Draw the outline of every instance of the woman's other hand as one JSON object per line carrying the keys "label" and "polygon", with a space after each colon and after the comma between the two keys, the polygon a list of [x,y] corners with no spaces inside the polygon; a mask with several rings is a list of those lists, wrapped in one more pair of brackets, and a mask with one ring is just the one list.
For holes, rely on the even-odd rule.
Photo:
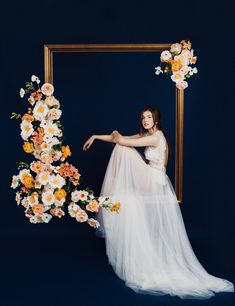
{"label": "woman's other hand", "polygon": [[90,148],[90,147],[94,141],[95,140],[95,136],[93,135],[84,143],[83,147],[83,151],[85,151]]}

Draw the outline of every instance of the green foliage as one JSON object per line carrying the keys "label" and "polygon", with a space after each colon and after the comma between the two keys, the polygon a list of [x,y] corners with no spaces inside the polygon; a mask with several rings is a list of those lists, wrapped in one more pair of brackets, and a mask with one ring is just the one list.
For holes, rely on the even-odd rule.
{"label": "green foliage", "polygon": [[21,118],[21,114],[18,114],[14,112],[12,112],[11,115],[10,119],[20,119]]}

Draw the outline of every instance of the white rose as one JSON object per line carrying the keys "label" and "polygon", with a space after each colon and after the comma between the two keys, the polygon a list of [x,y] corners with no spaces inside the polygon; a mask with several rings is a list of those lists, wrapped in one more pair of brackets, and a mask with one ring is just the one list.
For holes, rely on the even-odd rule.
{"label": "white rose", "polygon": [[160,57],[161,61],[167,61],[171,59],[172,57],[171,53],[167,50],[166,50],[162,52]]}
{"label": "white rose", "polygon": [[175,52],[180,53],[182,48],[182,45],[178,43],[174,43],[176,44],[172,44],[171,47],[170,52]]}

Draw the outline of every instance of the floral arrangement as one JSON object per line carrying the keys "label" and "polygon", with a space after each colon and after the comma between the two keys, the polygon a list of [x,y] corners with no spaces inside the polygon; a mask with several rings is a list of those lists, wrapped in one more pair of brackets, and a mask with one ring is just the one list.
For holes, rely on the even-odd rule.
{"label": "floral arrangement", "polygon": [[24,98],[25,95],[29,95],[27,100],[30,105],[27,112],[23,115],[19,114],[13,112],[11,118],[20,119],[21,136],[24,142],[23,149],[26,153],[30,154],[36,159],[29,164],[21,161],[18,166],[19,174],[12,177],[11,187],[18,190],[16,193],[16,201],[18,205],[22,205],[25,209],[25,215],[31,223],[48,223],[52,217],[56,217],[60,218],[65,215],[65,208],[67,205],[69,215],[74,218],[79,222],[87,222],[90,226],[95,228],[99,227],[99,223],[94,217],[100,208],[104,208],[110,211],[119,212],[120,206],[120,202],[113,204],[109,202],[109,197],[95,197],[93,191],[88,188],[81,190],[77,190],[80,180],[81,175],[76,167],[65,161],[67,157],[71,156],[71,151],[69,145],[63,145],[63,134],[60,119],[62,112],[60,108],[60,102],[53,96],[54,88],[52,84],[46,83],[40,88],[40,79],[36,76],[32,74],[31,82],[26,82],[26,88],[20,88],[20,97]]}
{"label": "floral arrangement", "polygon": [[[184,89],[188,87],[188,83],[186,80],[198,72],[197,67],[191,67],[191,65],[196,63],[197,58],[194,54],[194,50],[191,48],[192,46],[191,42],[187,40],[183,40],[179,43],[172,44],[170,50],[161,51],[160,60],[161,61],[160,66],[155,67],[155,74],[159,76],[161,72],[171,76],[172,81],[175,82],[177,89]],[[162,65],[164,66],[162,70]]]}

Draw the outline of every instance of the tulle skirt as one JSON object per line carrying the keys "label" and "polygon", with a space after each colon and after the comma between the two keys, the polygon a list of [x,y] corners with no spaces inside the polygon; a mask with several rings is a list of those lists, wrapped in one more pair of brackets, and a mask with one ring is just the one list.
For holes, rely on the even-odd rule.
{"label": "tulle skirt", "polygon": [[100,225],[96,232],[97,236],[105,237],[106,251],[109,261],[118,277],[125,281],[125,285],[139,293],[145,293],[159,295],[165,294],[176,295],[182,298],[194,298],[203,299],[210,298],[216,292],[234,292],[234,285],[230,282],[208,274],[199,262],[193,251],[187,236],[178,202],[172,184],[164,171],[149,166],[135,148],[122,146],[117,144],[114,148],[108,164],[101,191],[101,196],[110,196],[112,202],[121,202],[121,208],[119,213],[109,212],[104,209],[99,212],[97,217]]}

